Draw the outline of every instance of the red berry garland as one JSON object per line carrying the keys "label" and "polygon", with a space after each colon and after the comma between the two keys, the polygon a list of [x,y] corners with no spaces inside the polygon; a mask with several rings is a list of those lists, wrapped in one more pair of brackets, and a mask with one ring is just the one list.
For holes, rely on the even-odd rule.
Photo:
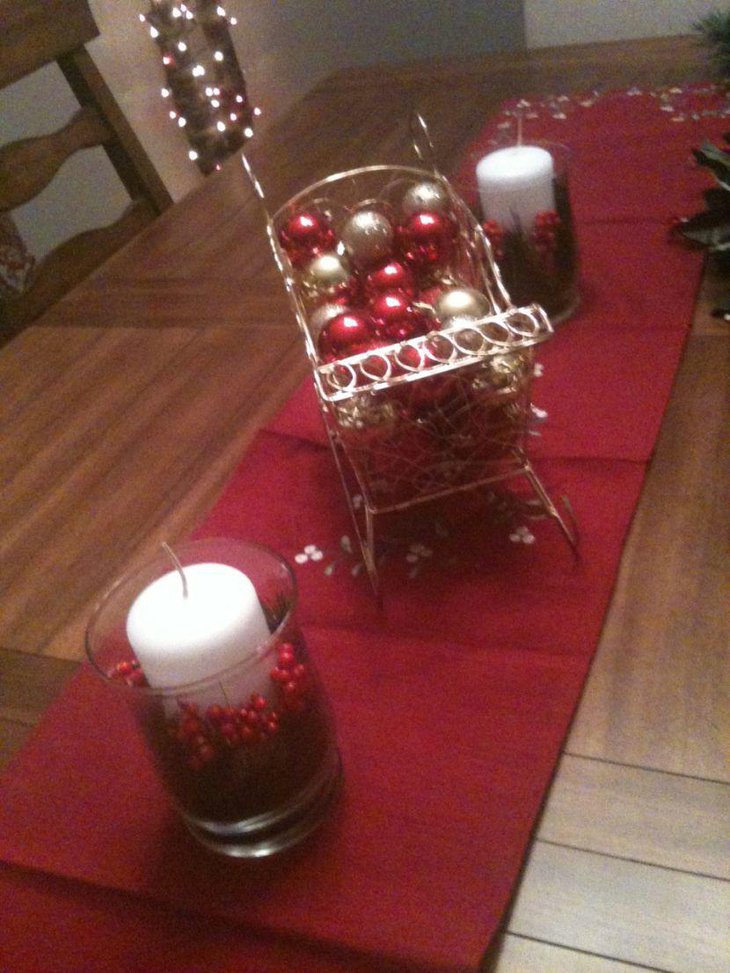
{"label": "red berry garland", "polygon": [[561,223],[559,215],[554,210],[538,212],[535,218],[533,230],[531,236],[532,241],[535,248],[540,254],[545,255],[553,253],[556,248],[556,236],[557,230]]}
{"label": "red berry garland", "polygon": [[122,680],[129,686],[144,686],[148,685],[146,679],[138,661],[134,660],[132,661],[124,661],[117,663],[112,672],[110,677]]}
{"label": "red berry garland", "polygon": [[[181,748],[187,766],[194,771],[199,772],[224,752],[257,745],[278,734],[283,716],[300,712],[305,708],[310,684],[307,666],[298,661],[294,645],[287,641],[279,646],[276,664],[269,673],[274,687],[272,700],[255,691],[245,701],[237,705],[213,703],[203,711],[195,702],[178,701],[179,712],[168,717],[166,721],[167,736]],[[117,664],[112,673],[112,677],[124,680],[130,686],[148,685],[137,661],[125,661]]]}
{"label": "red berry garland", "polygon": [[483,224],[482,228],[491,246],[495,260],[500,261],[504,256],[504,243],[505,231],[501,224],[494,220],[488,220]]}

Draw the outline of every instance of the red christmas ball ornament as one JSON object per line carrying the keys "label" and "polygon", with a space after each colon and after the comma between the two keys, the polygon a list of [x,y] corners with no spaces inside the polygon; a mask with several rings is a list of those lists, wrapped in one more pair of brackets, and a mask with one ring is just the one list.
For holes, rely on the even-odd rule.
{"label": "red christmas ball ornament", "polygon": [[427,334],[430,329],[430,319],[412,304],[410,296],[404,291],[390,291],[378,295],[371,301],[368,307],[375,333],[378,337],[388,339],[393,342],[406,340],[419,335]]}
{"label": "red christmas ball ornament", "polygon": [[317,341],[319,353],[324,360],[329,361],[370,350],[374,337],[372,322],[366,314],[348,311],[337,315],[329,320],[321,330]]}
{"label": "red christmas ball ornament", "polygon": [[348,306],[335,302],[331,302],[318,306],[311,315],[308,321],[309,330],[311,335],[316,338],[327,322],[336,316],[350,310]]}
{"label": "red christmas ball ornament", "polygon": [[427,212],[418,212],[413,214],[396,228],[396,238],[400,255],[410,265],[419,271],[430,272],[447,264],[454,254],[458,232],[458,226],[454,218],[449,213]]}
{"label": "red christmas ball ornament", "polygon": [[449,281],[439,281],[421,289],[418,296],[419,303],[435,308],[436,302],[439,298],[450,285]]}
{"label": "red christmas ball ornament", "polygon": [[365,278],[363,287],[366,297],[371,299],[385,292],[397,290],[408,294],[411,298],[415,296],[416,287],[413,273],[410,268],[400,261],[392,260],[368,273]]}
{"label": "red christmas ball ornament", "polygon": [[278,236],[279,241],[294,266],[301,266],[317,254],[333,248],[335,244],[335,233],[326,216],[316,211],[299,211],[290,215],[280,230]]}

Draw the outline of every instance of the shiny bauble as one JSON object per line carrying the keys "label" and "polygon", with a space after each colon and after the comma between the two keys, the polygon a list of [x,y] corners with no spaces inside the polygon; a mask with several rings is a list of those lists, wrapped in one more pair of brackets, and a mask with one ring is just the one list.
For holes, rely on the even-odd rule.
{"label": "shiny bauble", "polygon": [[373,209],[364,209],[353,214],[345,223],[341,231],[341,240],[351,260],[360,267],[370,267],[381,262],[392,255],[394,231],[390,221],[381,213]]}
{"label": "shiny bauble", "polygon": [[485,363],[485,377],[493,389],[515,391],[519,389],[525,380],[527,373],[525,363],[519,355],[513,354],[511,355],[496,355],[489,357]]}
{"label": "shiny bauble", "polygon": [[326,216],[313,210],[295,212],[289,216],[279,232],[278,237],[280,244],[287,254],[295,267],[301,267],[308,261],[318,254],[333,248],[335,244],[335,233]]}
{"label": "shiny bauble", "polygon": [[335,405],[335,415],[338,427],[343,439],[353,446],[371,444],[376,440],[386,438],[392,434],[398,421],[398,411],[395,404],[381,394],[364,392]]}
{"label": "shiny bauble", "polygon": [[383,293],[378,295],[369,302],[368,309],[375,333],[379,337],[396,343],[421,335],[427,334],[430,329],[430,318],[413,306],[410,296],[406,292],[397,290]]}
{"label": "shiny bauble", "polygon": [[348,308],[338,303],[331,302],[322,305],[316,308],[310,316],[308,320],[309,331],[312,337],[316,339],[324,326],[334,317],[348,310]]}
{"label": "shiny bauble", "polygon": [[436,182],[425,181],[415,184],[408,189],[403,198],[402,203],[403,213],[407,216],[420,212],[443,213],[450,211],[450,203],[448,193],[442,185]]}
{"label": "shiny bauble", "polygon": [[447,288],[453,286],[451,283],[437,282],[421,288],[418,293],[418,304],[427,305],[434,309],[437,301]]}
{"label": "shiny bauble", "polygon": [[346,258],[335,252],[331,251],[317,256],[306,265],[301,278],[301,287],[308,299],[320,303],[356,303],[359,291],[359,283],[356,275],[352,271]]}
{"label": "shiny bauble", "polygon": [[370,349],[374,336],[371,320],[367,315],[351,311],[346,311],[331,318],[324,326],[320,332],[317,341],[318,352],[323,360],[330,361],[351,356]]}
{"label": "shiny bauble", "polygon": [[391,260],[386,263],[370,271],[365,277],[363,287],[364,293],[367,298],[371,299],[381,293],[396,290],[406,293],[411,297],[415,296],[416,288],[415,281],[412,270],[400,261]]}
{"label": "shiny bauble", "polygon": [[486,295],[474,288],[463,286],[456,286],[444,290],[437,298],[434,305],[434,309],[440,320],[444,322],[454,318],[465,319],[477,319],[487,316],[492,310],[490,302]]}
{"label": "shiny bauble", "polygon": [[431,212],[417,212],[396,227],[396,241],[399,255],[418,272],[431,273],[446,266],[454,256],[458,233],[458,225],[451,215]]}

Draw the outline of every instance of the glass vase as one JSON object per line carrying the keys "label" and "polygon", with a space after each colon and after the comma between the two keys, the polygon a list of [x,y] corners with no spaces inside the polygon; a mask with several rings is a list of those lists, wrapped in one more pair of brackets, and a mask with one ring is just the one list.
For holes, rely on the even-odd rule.
{"label": "glass vase", "polygon": [[[291,569],[277,553],[253,544],[228,538],[186,542],[172,555],[164,551],[141,568],[120,578],[98,603],[87,626],[86,648],[89,659],[109,690],[123,694],[132,709],[163,784],[193,835],[208,848],[235,857],[261,857],[280,851],[300,841],[320,824],[335,794],[341,771],[330,705],[296,620],[297,587]],[[170,620],[160,599],[172,598],[174,617]],[[174,684],[167,684],[166,672],[178,672]],[[245,612],[255,615],[253,629],[243,631],[250,622]],[[230,595],[222,590],[231,578],[234,583]],[[188,679],[195,669],[200,678]]]}

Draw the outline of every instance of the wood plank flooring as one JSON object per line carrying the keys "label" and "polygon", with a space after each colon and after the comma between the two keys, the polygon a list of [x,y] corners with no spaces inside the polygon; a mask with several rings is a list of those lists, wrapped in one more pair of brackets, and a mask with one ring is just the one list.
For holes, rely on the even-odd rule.
{"label": "wood plank flooring", "polygon": [[616,591],[590,675],[529,856],[501,950],[489,973],[622,973],[646,969],[663,973],[728,973],[730,967],[730,737],[728,722],[728,648],[730,644],[727,541],[730,350],[726,325],[718,325],[709,310],[720,292],[719,276],[710,268],[703,283],[699,307],[622,560]]}

